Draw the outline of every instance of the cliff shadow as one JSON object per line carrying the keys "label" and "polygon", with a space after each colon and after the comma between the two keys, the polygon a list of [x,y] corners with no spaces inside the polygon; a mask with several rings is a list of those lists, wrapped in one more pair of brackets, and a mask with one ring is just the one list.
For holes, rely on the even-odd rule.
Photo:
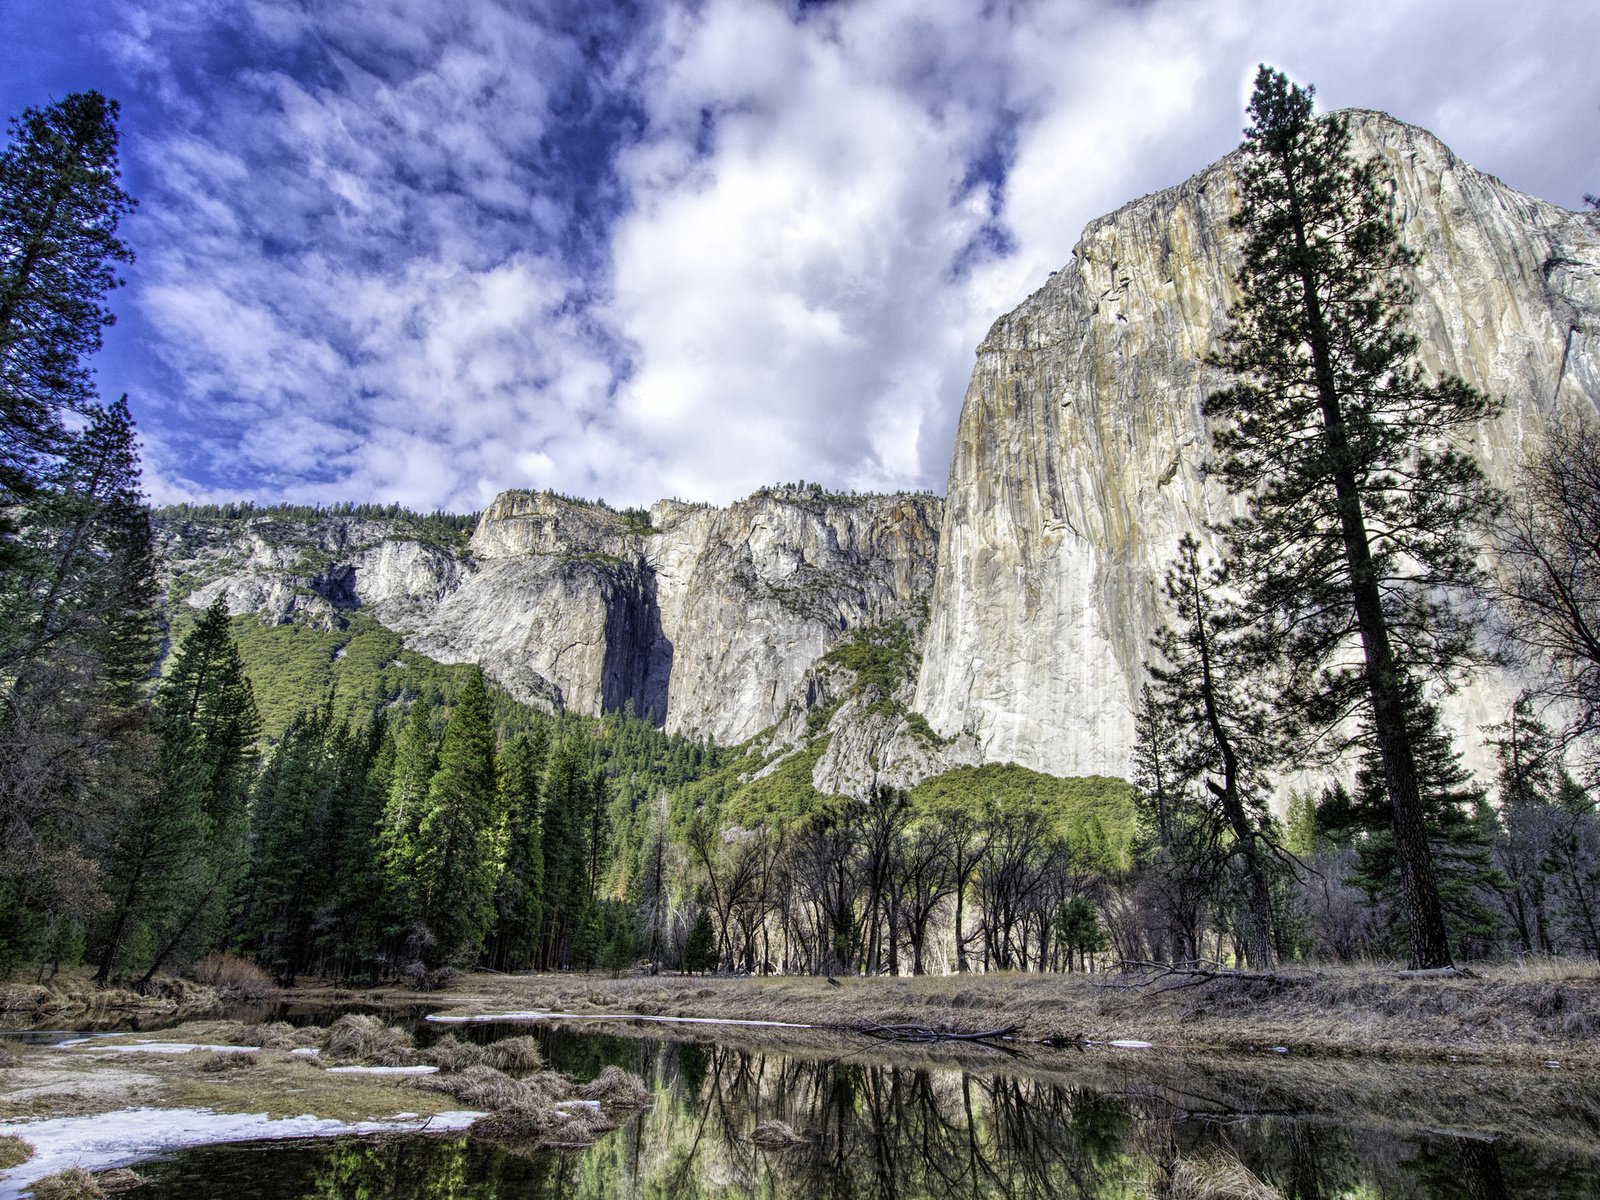
{"label": "cliff shadow", "polygon": [[602,711],[621,711],[631,704],[634,714],[659,727],[665,724],[669,684],[673,662],[673,644],[664,634],[657,597],[654,570],[641,559],[618,573],[608,591],[601,695]]}

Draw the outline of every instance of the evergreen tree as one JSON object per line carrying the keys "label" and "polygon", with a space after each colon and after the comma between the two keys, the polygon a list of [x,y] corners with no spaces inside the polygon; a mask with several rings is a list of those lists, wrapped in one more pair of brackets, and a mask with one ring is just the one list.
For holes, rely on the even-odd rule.
{"label": "evergreen tree", "polygon": [[124,402],[97,410],[51,473],[51,486],[34,493],[29,505],[28,554],[16,558],[0,589],[0,642],[12,652],[0,675],[0,904],[10,918],[0,922],[0,959],[29,956],[23,945],[62,927],[81,940],[84,923],[100,900],[87,856],[103,857],[107,836],[150,789],[155,753],[146,701],[157,644],[155,563],[148,515],[141,498],[133,426]]}
{"label": "evergreen tree", "polygon": [[1230,578],[1225,564],[1203,570],[1197,541],[1186,534],[1164,584],[1173,621],[1160,632],[1155,643],[1166,665],[1150,667],[1155,683],[1153,695],[1176,739],[1170,767],[1196,818],[1209,832],[1202,835],[1204,843],[1219,850],[1218,864],[1235,863],[1245,879],[1248,955],[1253,966],[1270,968],[1273,953],[1271,844],[1265,834],[1267,782],[1262,769],[1275,752],[1268,738],[1269,721],[1261,693],[1261,649],[1251,643],[1254,622],[1229,602]]}
{"label": "evergreen tree", "polygon": [[245,863],[248,803],[258,756],[259,720],[248,680],[231,634],[225,600],[219,596],[176,652],[172,669],[158,690],[155,709],[159,744],[156,785],[123,822],[110,856],[113,901],[103,942],[97,979],[104,984],[128,951],[127,939],[137,924],[143,927],[144,986],[172,956],[212,945],[229,916]]}
{"label": "evergreen tree", "polygon": [[716,938],[711,917],[708,911],[702,910],[690,928],[684,948],[683,968],[686,972],[703,974],[717,966]]}
{"label": "evergreen tree", "polygon": [[588,845],[589,819],[592,802],[592,784],[583,747],[577,739],[569,736],[553,749],[545,774],[542,809],[542,834],[544,897],[543,910],[542,967],[563,968],[572,965],[572,949],[593,894],[588,889],[589,850]]}
{"label": "evergreen tree", "polygon": [[1416,259],[1399,241],[1375,162],[1354,162],[1348,117],[1313,115],[1312,94],[1264,66],[1258,74],[1237,178],[1241,208],[1234,221],[1245,237],[1232,333],[1217,363],[1237,381],[1207,400],[1206,414],[1217,419],[1218,466],[1227,487],[1249,500],[1250,512],[1227,531],[1253,609],[1280,622],[1302,712],[1316,728],[1330,729],[1357,708],[1367,710],[1393,816],[1394,844],[1413,967],[1446,967],[1452,962],[1419,790],[1416,744],[1421,735],[1406,724],[1408,680],[1413,673],[1449,674],[1470,647],[1471,628],[1449,601],[1453,589],[1477,582],[1478,573],[1466,530],[1483,505],[1480,473],[1470,458],[1450,445],[1447,437],[1494,413],[1497,405],[1456,378],[1427,383],[1413,360],[1418,340],[1404,328],[1411,297],[1405,274]]}
{"label": "evergreen tree", "polygon": [[408,873],[413,881],[419,920],[432,936],[432,959],[458,966],[475,962],[494,914],[495,884],[504,859],[505,824],[498,783],[494,735],[481,673],[474,671],[460,694],[447,725],[425,804],[417,822]]}
{"label": "evergreen tree", "polygon": [[1547,894],[1547,880],[1556,843],[1566,822],[1558,795],[1565,778],[1558,749],[1550,730],[1535,715],[1526,695],[1515,702],[1509,720],[1499,727],[1493,740],[1498,762],[1496,789],[1499,804],[1494,814],[1493,860],[1505,878],[1501,898],[1511,928],[1524,952],[1552,953],[1555,945]]}
{"label": "evergreen tree", "polygon": [[507,833],[505,865],[496,892],[496,923],[491,965],[500,970],[525,970],[535,964],[543,925],[544,873],[543,818],[540,793],[548,747],[548,731],[541,723],[532,735],[523,734],[515,738],[504,753],[502,772]]}
{"label": "evergreen tree", "polygon": [[419,958],[423,934],[416,926],[419,902],[413,870],[416,854],[417,831],[436,764],[432,708],[424,697],[416,697],[396,738],[379,837],[386,887],[386,922],[390,934],[408,943],[409,958]]}
{"label": "evergreen tree", "polygon": [[[119,222],[135,205],[118,183],[118,105],[96,91],[74,93],[43,109],[28,108],[9,124],[9,144],[0,156],[0,512],[11,522],[11,506],[35,492],[44,470],[66,440],[61,414],[92,409],[94,394],[88,359],[100,348],[102,331],[114,318],[104,304],[105,295],[119,284],[113,264],[131,262],[133,254],[116,235]],[[16,527],[0,526],[0,555]]]}
{"label": "evergreen tree", "polygon": [[330,814],[335,781],[329,768],[330,712],[327,706],[300,715],[289,725],[255,787],[252,808],[252,846],[249,898],[241,924],[242,943],[285,985],[308,966],[320,881],[318,868],[331,828]]}
{"label": "evergreen tree", "polygon": [[[1491,948],[1500,924],[1489,904],[1505,881],[1492,862],[1490,843],[1491,816],[1483,790],[1473,780],[1440,723],[1437,706],[1426,701],[1413,683],[1406,694],[1406,721],[1413,734],[1421,805],[1447,932],[1453,941],[1482,954]],[[1349,880],[1388,915],[1393,945],[1397,948],[1405,942],[1405,910],[1401,870],[1377,740],[1368,728],[1353,794],[1337,787],[1327,794],[1317,813],[1319,831],[1338,844],[1355,845],[1359,861]]]}

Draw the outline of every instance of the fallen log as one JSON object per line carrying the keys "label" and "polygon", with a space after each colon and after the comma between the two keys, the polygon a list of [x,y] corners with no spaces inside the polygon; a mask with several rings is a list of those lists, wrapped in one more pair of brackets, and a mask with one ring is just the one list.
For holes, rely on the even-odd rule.
{"label": "fallen log", "polygon": [[923,1026],[870,1024],[858,1027],[857,1032],[865,1036],[888,1041],[952,1041],[987,1042],[1012,1037],[1020,1027],[1015,1025],[989,1030],[970,1032],[938,1030]]}

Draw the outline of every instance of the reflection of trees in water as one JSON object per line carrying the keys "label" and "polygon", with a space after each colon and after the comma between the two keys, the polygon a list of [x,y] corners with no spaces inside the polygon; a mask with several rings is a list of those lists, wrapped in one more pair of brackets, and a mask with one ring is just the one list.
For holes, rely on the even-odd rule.
{"label": "reflection of trees in water", "polygon": [[[639,1125],[637,1136],[676,1141],[682,1151],[668,1156],[674,1179],[660,1181],[664,1195],[772,1193],[796,1197],[825,1196],[851,1200],[984,1196],[1027,1197],[1100,1195],[1111,1168],[1122,1164],[1126,1109],[1119,1103],[1089,1091],[1023,1079],[982,1077],[955,1071],[933,1072],[880,1064],[814,1062],[725,1048],[707,1048],[699,1087],[679,1090],[671,1099],[672,1112],[653,1112]],[[782,1120],[806,1138],[804,1146],[781,1150],[759,1147],[749,1136],[760,1121]]]}
{"label": "reflection of trees in water", "polygon": [[[736,1200],[743,1197],[860,1200],[1080,1197],[1125,1193],[1137,1179],[1157,1181],[1179,1160],[1231,1155],[1292,1200],[1315,1200],[1353,1194],[1483,1198],[1525,1194],[1573,1197],[1593,1195],[1595,1155],[1452,1134],[1402,1134],[1344,1115],[1291,1109],[1293,1098],[1277,1087],[1255,1092],[1215,1085],[1201,1071],[1170,1075],[1160,1084],[1131,1069],[1103,1091],[1019,1076],[911,1068],[856,1060],[825,1062],[704,1044],[640,1042],[606,1051],[645,1076],[656,1104],[585,1152],[502,1147],[453,1136],[192,1151],[175,1156],[193,1165],[181,1178],[160,1167],[149,1198],[228,1193],[224,1178],[249,1179],[251,1194],[372,1200]],[[768,1149],[750,1140],[758,1123],[780,1119],[807,1139],[795,1149]]]}

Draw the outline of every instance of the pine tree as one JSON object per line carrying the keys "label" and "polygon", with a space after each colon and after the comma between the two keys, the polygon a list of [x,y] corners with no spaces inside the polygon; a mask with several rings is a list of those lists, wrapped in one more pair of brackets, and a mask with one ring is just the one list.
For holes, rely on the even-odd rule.
{"label": "pine tree", "polygon": [[576,738],[567,737],[553,749],[545,773],[542,806],[542,846],[544,861],[544,929],[542,939],[542,967],[563,969],[571,964],[572,948],[592,896],[588,888],[588,817],[592,800],[592,789],[584,749]]}
{"label": "pine tree", "polygon": [[173,954],[195,947],[209,947],[232,913],[247,862],[249,799],[259,758],[260,723],[252,689],[230,627],[226,602],[220,594],[185,640],[157,694],[160,787],[200,813],[203,835],[187,865],[186,877],[159,931],[155,953],[140,984],[145,986]]}
{"label": "pine tree", "polygon": [[[1504,877],[1493,865],[1490,846],[1491,816],[1484,793],[1461,762],[1441,724],[1437,706],[1424,699],[1420,687],[1412,683],[1406,697],[1406,725],[1413,733],[1420,799],[1448,936],[1485,954],[1492,946],[1500,924],[1488,904],[1504,884]],[[1396,944],[1403,944],[1405,919],[1401,872],[1377,740],[1369,727],[1352,794],[1336,788],[1318,809],[1318,828],[1340,844],[1355,844],[1359,865],[1349,880],[1389,914]]]}
{"label": "pine tree", "polygon": [[1445,439],[1497,411],[1495,403],[1453,377],[1429,384],[1412,361],[1418,341],[1404,326],[1412,298],[1405,275],[1416,259],[1399,241],[1375,162],[1356,163],[1346,116],[1313,116],[1312,94],[1264,66],[1257,77],[1238,180],[1241,208],[1234,223],[1246,236],[1231,336],[1216,363],[1237,380],[1206,402],[1225,483],[1249,502],[1249,515],[1228,529],[1231,551],[1254,609],[1279,620],[1289,661],[1297,673],[1301,712],[1317,728],[1330,728],[1356,708],[1369,712],[1389,798],[1413,967],[1444,968],[1452,962],[1418,787],[1415,732],[1405,723],[1408,680],[1412,674],[1449,674],[1471,646],[1471,628],[1448,598],[1479,577],[1466,529],[1483,504],[1480,472]]}
{"label": "pine tree", "polygon": [[498,785],[494,735],[481,673],[474,670],[458,698],[447,725],[425,804],[417,822],[411,867],[420,921],[432,936],[434,960],[458,966],[475,962],[493,917],[496,881],[504,859],[504,817]]}
{"label": "pine tree", "polygon": [[419,956],[421,932],[416,929],[419,899],[414,876],[417,831],[436,764],[432,708],[424,697],[416,697],[395,739],[392,765],[379,834],[379,841],[386,884],[386,921],[391,935],[417,944],[411,958]]}
{"label": "pine tree", "polygon": [[541,723],[532,734],[515,737],[503,756],[502,778],[507,831],[506,860],[496,893],[496,928],[492,965],[499,970],[526,970],[535,963],[543,921],[544,887],[543,819],[540,792],[548,745],[547,728]]}
{"label": "pine tree", "polygon": [[[43,470],[64,444],[63,411],[89,412],[94,396],[88,359],[100,348],[102,330],[114,320],[103,299],[118,284],[114,264],[132,262],[132,251],[115,235],[120,221],[135,205],[118,183],[118,105],[95,91],[70,94],[45,109],[28,108],[9,124],[9,144],[0,156],[0,513],[35,492]],[[10,540],[0,527],[0,547]]]}
{"label": "pine tree", "polygon": [[156,784],[139,806],[127,814],[109,857],[113,901],[104,936],[97,979],[104,984],[125,956],[127,939],[136,925],[144,926],[148,955],[142,986],[174,955],[211,945],[230,914],[245,864],[248,803],[258,756],[259,721],[248,679],[231,634],[225,601],[219,596],[176,652],[172,669],[157,691],[155,712],[159,743]]}
{"label": "pine tree", "polygon": [[52,470],[50,484],[31,497],[27,555],[15,559],[0,589],[0,643],[9,654],[0,675],[0,899],[9,916],[0,923],[0,960],[25,953],[21,943],[69,926],[80,939],[84,924],[100,900],[86,854],[99,857],[127,808],[138,806],[151,788],[155,753],[146,701],[157,647],[155,562],[148,513],[142,502],[133,427],[124,402],[97,410]]}
{"label": "pine tree", "polygon": [[1202,569],[1197,541],[1186,534],[1164,584],[1173,621],[1154,639],[1165,665],[1149,668],[1155,681],[1153,699],[1176,737],[1171,766],[1183,798],[1204,830],[1201,842],[1217,849],[1217,865],[1236,864],[1245,878],[1248,915],[1247,945],[1251,964],[1265,970],[1272,964],[1273,949],[1271,844],[1265,833],[1267,783],[1262,770],[1276,751],[1270,743],[1268,713],[1261,694],[1260,648],[1252,643],[1253,622],[1230,602],[1231,581],[1225,564]]}

